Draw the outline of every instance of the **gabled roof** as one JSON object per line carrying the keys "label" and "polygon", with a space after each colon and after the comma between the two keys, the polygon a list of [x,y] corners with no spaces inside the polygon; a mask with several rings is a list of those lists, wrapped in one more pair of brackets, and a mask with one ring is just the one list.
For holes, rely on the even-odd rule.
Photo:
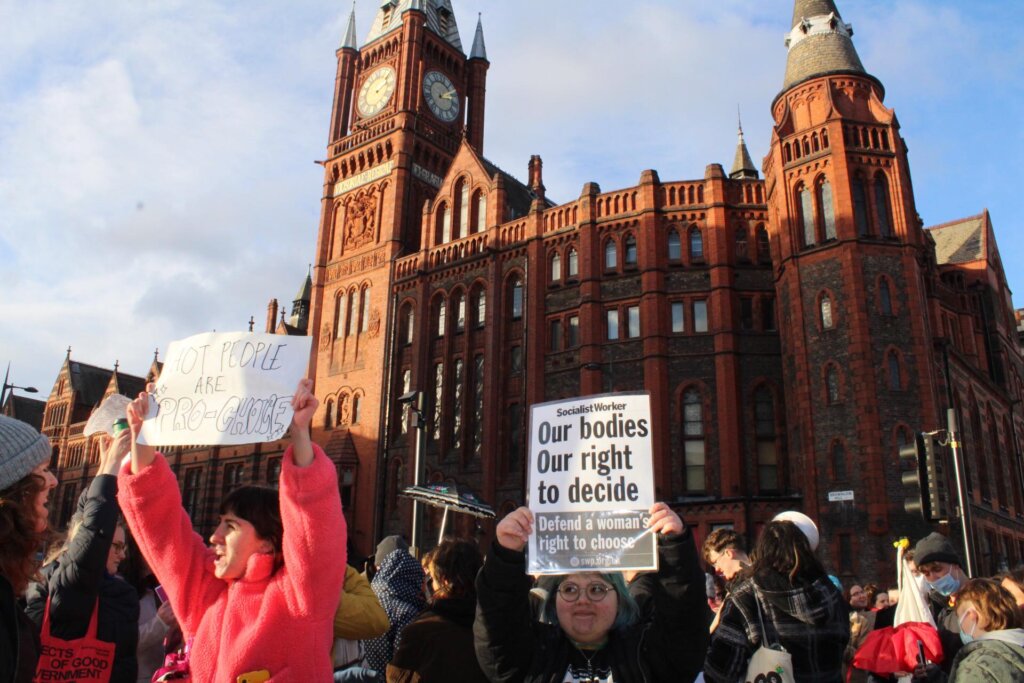
{"label": "gabled roof", "polygon": [[370,43],[391,32],[400,28],[403,24],[402,15],[411,10],[421,10],[426,16],[427,29],[441,37],[461,52],[462,46],[454,13],[450,0],[383,0],[364,44]]}
{"label": "gabled roof", "polygon": [[[486,158],[480,157],[480,161],[489,177],[499,176],[503,179],[507,198],[507,205],[510,210],[509,220],[524,216],[528,213],[536,196],[530,188]],[[546,206],[555,206],[551,201],[545,201]]]}
{"label": "gabled roof", "polygon": [[936,260],[939,265],[967,263],[986,259],[986,213],[976,215],[927,228],[935,243]]}
{"label": "gabled roof", "polygon": [[324,448],[326,455],[334,461],[344,463],[358,463],[358,455],[353,440],[348,430],[335,429]]}
{"label": "gabled roof", "polygon": [[32,425],[37,431],[41,429],[46,405],[46,401],[31,398],[11,393],[8,396],[5,408],[5,414],[13,418]]}
{"label": "gabled roof", "polygon": [[71,386],[76,393],[79,405],[96,406],[103,398],[110,381],[113,371],[68,359],[68,364]]}

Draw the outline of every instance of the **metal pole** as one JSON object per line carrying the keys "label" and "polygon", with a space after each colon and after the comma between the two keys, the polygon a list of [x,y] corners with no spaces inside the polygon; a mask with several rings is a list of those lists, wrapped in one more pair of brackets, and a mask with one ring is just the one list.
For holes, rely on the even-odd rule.
{"label": "metal pole", "polygon": [[947,429],[954,463],[958,500],[963,538],[967,574],[969,578],[974,576],[973,545],[973,536],[970,507],[966,493],[965,473],[957,426],[955,410],[950,407],[947,411]]}
{"label": "metal pole", "polygon": [[[417,428],[414,456],[413,486],[420,486],[421,480],[421,464],[424,435],[424,417],[421,409],[423,401],[422,391],[417,398],[416,406],[410,405],[409,409],[416,416],[416,430]],[[420,539],[421,533],[419,501],[413,498],[411,542],[414,557],[420,558]]]}
{"label": "metal pole", "polygon": [[449,512],[449,507],[444,508],[443,516],[439,533],[438,540],[438,545],[443,541],[446,527],[446,523],[448,518]]}

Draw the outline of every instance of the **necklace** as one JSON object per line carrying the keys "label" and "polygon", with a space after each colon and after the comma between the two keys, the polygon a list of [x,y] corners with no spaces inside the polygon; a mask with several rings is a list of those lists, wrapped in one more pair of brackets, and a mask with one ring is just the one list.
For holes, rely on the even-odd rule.
{"label": "necklace", "polygon": [[581,648],[577,647],[577,650],[586,661],[587,665],[585,676],[580,678],[580,683],[600,683],[601,679],[598,673],[594,669],[593,660],[600,651],[599,649],[590,651],[592,652],[588,657],[587,651]]}

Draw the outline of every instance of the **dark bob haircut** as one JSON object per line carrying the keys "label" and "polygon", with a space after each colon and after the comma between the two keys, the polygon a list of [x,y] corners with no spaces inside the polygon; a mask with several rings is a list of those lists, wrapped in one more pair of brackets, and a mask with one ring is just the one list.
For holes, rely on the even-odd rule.
{"label": "dark bob haircut", "polygon": [[281,517],[278,491],[272,488],[256,486],[243,486],[233,490],[222,500],[219,511],[220,515],[232,514],[252,524],[260,540],[270,541],[276,554],[280,559],[282,552],[283,527]]}

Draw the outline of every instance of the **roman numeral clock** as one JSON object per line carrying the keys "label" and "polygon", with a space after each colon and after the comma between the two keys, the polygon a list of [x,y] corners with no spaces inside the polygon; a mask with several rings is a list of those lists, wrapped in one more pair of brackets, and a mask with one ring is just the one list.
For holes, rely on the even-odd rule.
{"label": "roman numeral clock", "polygon": [[458,91],[453,83],[446,75],[438,71],[428,71],[425,75],[423,83],[424,95],[430,110],[440,121],[450,123],[458,117],[460,108]]}

